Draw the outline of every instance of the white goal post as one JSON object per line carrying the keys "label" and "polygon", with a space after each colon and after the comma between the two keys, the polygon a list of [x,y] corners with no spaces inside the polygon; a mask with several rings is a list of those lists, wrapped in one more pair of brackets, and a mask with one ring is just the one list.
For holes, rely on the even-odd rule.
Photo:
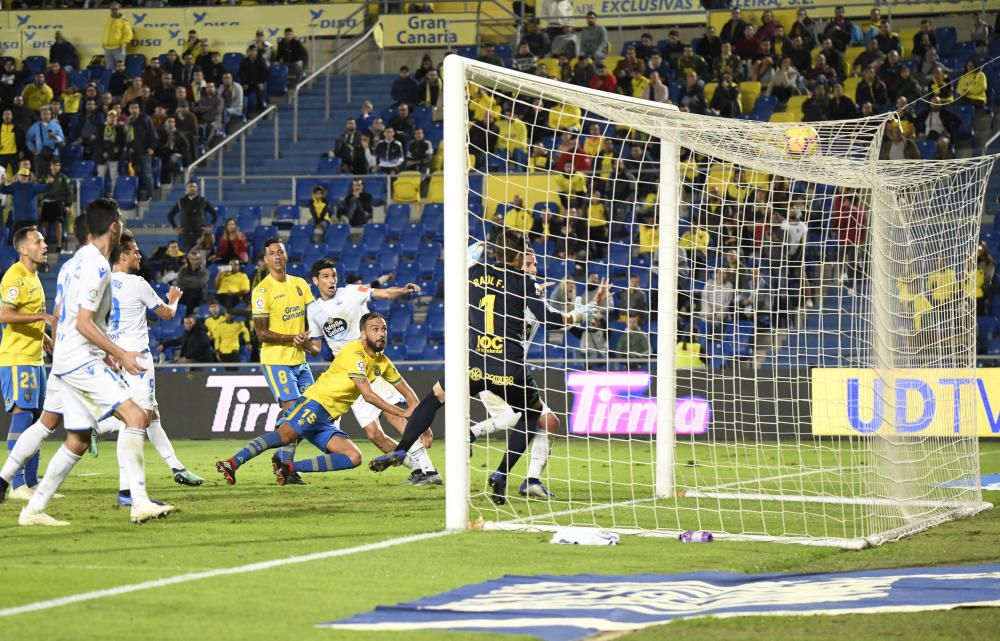
{"label": "white goal post", "polygon": [[[671,105],[580,87],[451,55],[444,60],[445,314],[446,527],[545,530],[573,524],[657,537],[704,528],[723,538],[859,548],[879,544],[988,509],[979,487],[978,440],[983,419],[976,390],[975,319],[968,291],[991,157],[946,161],[879,161],[881,145],[892,115],[822,123],[779,123],[687,113]],[[561,427],[551,435],[539,426],[523,458],[507,475],[506,500],[498,502],[486,482],[507,450],[505,430],[489,426],[470,448],[469,429],[486,416],[479,398],[469,398],[468,245],[485,241],[488,261],[494,235],[504,225],[526,229],[550,303],[572,309],[574,294],[592,302],[601,278],[611,281],[613,296],[585,326],[545,327],[529,339],[528,356],[541,392]],[[518,493],[520,479],[543,481],[549,496]]]}

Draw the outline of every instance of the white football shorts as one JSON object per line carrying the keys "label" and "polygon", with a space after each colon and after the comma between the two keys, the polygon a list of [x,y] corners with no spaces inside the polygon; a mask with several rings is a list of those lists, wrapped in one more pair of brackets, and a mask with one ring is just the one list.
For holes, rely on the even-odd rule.
{"label": "white football shorts", "polygon": [[[482,401],[490,417],[494,417],[503,413],[508,409],[514,409],[515,412],[524,411],[520,409],[511,408],[506,401],[496,394],[488,390],[484,390],[479,395],[480,400]],[[541,414],[553,413],[552,411],[543,400]]]}
{"label": "white football shorts", "polygon": [[155,393],[155,370],[152,358],[148,352],[144,352],[138,363],[147,369],[138,375],[133,375],[127,372],[120,373],[130,390],[133,399],[143,409],[148,411],[157,409]]}
{"label": "white football shorts", "polygon": [[[363,428],[378,419],[383,411],[366,401],[363,397],[359,397],[352,406],[352,411],[360,426]],[[390,404],[395,405],[405,400],[402,394],[392,385],[387,382],[381,377],[377,377],[371,384],[373,391]]]}
{"label": "white football shorts", "polygon": [[59,376],[65,429],[74,431],[94,429],[98,422],[109,416],[122,404],[132,398],[132,393],[122,376],[100,360],[95,359],[75,369]]}

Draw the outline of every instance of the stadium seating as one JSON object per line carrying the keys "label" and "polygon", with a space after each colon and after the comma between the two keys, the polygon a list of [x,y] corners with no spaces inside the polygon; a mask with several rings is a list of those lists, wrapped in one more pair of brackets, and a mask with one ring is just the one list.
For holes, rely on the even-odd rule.
{"label": "stadium seating", "polygon": [[119,176],[114,186],[113,197],[122,209],[128,210],[136,208],[138,193],[138,178],[134,176]]}

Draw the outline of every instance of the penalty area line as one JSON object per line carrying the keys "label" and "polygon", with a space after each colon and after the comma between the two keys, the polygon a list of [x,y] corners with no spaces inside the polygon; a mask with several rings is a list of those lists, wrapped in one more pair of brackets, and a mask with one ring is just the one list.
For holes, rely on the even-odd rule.
{"label": "penalty area line", "polygon": [[55,608],[91,600],[130,594],[141,591],[175,585],[188,582],[259,571],[285,566],[368,552],[446,536],[455,532],[445,530],[401,537],[374,543],[299,556],[270,560],[240,566],[183,574],[137,583],[50,599],[4,609],[0,609],[0,618]]}

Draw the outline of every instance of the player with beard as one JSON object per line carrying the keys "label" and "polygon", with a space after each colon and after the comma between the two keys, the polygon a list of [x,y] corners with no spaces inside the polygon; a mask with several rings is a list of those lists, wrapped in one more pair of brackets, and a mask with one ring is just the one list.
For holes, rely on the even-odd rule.
{"label": "player with beard", "polygon": [[[266,433],[252,441],[230,458],[216,463],[216,468],[231,486],[236,483],[236,469],[268,449],[278,448],[300,439],[307,439],[326,454],[317,458],[281,463],[276,472],[279,484],[284,485],[292,474],[351,469],[361,464],[361,452],[348,435],[339,429],[339,420],[360,397],[386,414],[407,418],[417,403],[415,394],[383,352],[387,339],[387,325],[381,314],[369,312],[360,319],[360,339],[346,344],[340,351],[331,365],[286,414],[275,431]],[[393,386],[404,396],[408,409],[398,407],[384,400],[372,387],[372,383],[378,376]]]}

